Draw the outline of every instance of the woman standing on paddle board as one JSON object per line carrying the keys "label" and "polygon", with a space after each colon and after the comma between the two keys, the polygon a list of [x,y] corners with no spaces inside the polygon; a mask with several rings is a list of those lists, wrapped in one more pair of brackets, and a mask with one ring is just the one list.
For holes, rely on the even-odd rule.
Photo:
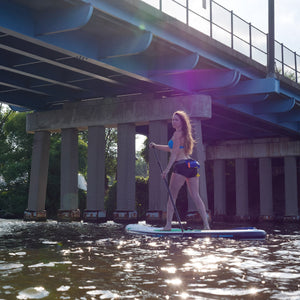
{"label": "woman standing on paddle board", "polygon": [[[170,181],[169,188],[172,198],[176,200],[179,190],[186,181],[188,190],[199,212],[204,224],[204,229],[210,229],[205,206],[199,194],[199,180],[197,166],[199,163],[189,157],[192,154],[195,141],[192,136],[192,130],[190,121],[188,115],[183,111],[177,111],[173,114],[172,121],[172,125],[175,131],[171,139],[168,143],[168,145],[159,145],[153,142],[150,142],[149,147],[164,151],[170,152],[171,153],[169,161],[166,168],[162,173],[162,177],[165,178],[173,165],[173,169]],[[164,230],[171,230],[174,209],[170,197],[169,197],[167,205],[167,221]]]}

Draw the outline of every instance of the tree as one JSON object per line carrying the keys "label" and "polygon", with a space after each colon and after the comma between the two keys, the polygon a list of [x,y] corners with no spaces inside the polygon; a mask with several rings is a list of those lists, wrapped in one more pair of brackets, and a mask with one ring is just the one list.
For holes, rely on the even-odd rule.
{"label": "tree", "polygon": [[[113,128],[106,128],[105,131],[105,170],[106,178],[109,178],[111,183],[112,181],[116,179],[117,165],[117,129]],[[106,185],[106,188],[108,188],[108,185]]]}
{"label": "tree", "polygon": [[[26,113],[19,113],[3,108],[0,103],[0,178],[4,184],[0,185],[0,216],[5,217],[23,217],[24,212],[27,207],[29,187],[29,181],[31,162],[33,135],[26,132]],[[46,208],[48,217],[55,217],[60,206],[60,167],[61,145],[61,137],[60,133],[51,133],[50,140],[49,162],[48,177],[46,196]],[[108,179],[112,182],[116,179],[117,165],[117,129],[113,128],[105,128],[105,161],[106,187],[107,193],[109,188]],[[79,172],[86,177],[87,175],[87,161],[88,131],[83,131],[78,133],[79,168]],[[147,173],[146,163],[141,152],[137,154],[137,166],[140,171],[139,175],[146,177]],[[79,207],[81,210],[85,208],[86,196],[85,192],[79,190]],[[147,199],[143,197],[143,201],[138,200],[140,204]]]}
{"label": "tree", "polygon": [[[46,208],[48,217],[55,217],[60,206],[60,167],[61,145],[61,135],[58,133],[52,133],[50,139],[50,148],[49,161],[48,178],[47,187],[46,204]],[[86,177],[87,173],[87,136],[85,131],[78,133],[78,153],[79,159],[78,170],[82,175]],[[79,207],[82,211],[86,206],[86,192],[79,190],[78,198],[79,202]]]}
{"label": "tree", "polygon": [[24,210],[26,209],[27,203],[29,184],[29,179],[31,160],[31,152],[33,136],[26,133],[26,113],[13,113],[7,110],[1,109],[1,119],[0,148],[1,152],[0,159],[0,173],[3,178],[4,182],[1,187],[0,192],[0,201],[1,215],[8,217],[18,217],[23,216]]}
{"label": "tree", "polygon": [[140,151],[136,153],[136,176],[140,176],[145,178],[146,177],[148,176],[148,169],[147,164],[142,155],[142,151]]}
{"label": "tree", "polygon": [[[0,182],[0,216],[5,217],[23,217],[24,212],[27,207],[29,187],[29,177],[30,173],[33,135],[26,132],[26,113],[17,113],[5,108],[0,103],[0,176],[2,184]],[[60,206],[60,167],[61,145],[61,137],[60,133],[51,133],[50,142],[48,179],[46,195],[46,207],[48,217],[55,217]],[[105,139],[106,143],[105,156],[106,162],[105,169],[106,175],[115,178],[116,171],[117,145],[117,133],[116,129],[108,128],[105,132]],[[87,177],[87,148],[88,138],[87,131],[83,131],[78,133],[79,171],[83,176]],[[79,208],[84,209],[86,200],[86,192],[79,190]]]}

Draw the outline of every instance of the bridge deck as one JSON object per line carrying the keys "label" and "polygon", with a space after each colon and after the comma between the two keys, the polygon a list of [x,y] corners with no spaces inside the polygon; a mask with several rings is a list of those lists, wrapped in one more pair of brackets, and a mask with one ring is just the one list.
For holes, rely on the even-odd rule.
{"label": "bridge deck", "polygon": [[221,139],[236,139],[281,136],[299,137],[300,103],[300,88],[298,84],[282,76],[268,79],[265,65],[259,63],[166,14],[140,1],[124,0],[70,0],[47,0],[43,1],[9,0],[0,2],[0,99],[18,110],[28,110],[43,111],[62,107],[67,102],[82,101],[136,94],[152,94],[154,98],[181,96],[196,94],[204,94],[212,97],[213,112],[211,120],[203,121],[204,140]]}

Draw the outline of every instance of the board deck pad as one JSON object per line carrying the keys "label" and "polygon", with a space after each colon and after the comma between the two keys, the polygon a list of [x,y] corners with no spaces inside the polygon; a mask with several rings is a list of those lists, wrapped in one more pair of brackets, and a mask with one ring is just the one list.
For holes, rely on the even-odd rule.
{"label": "board deck pad", "polygon": [[139,224],[128,224],[125,228],[126,232],[133,234],[139,235],[152,236],[157,237],[170,236],[202,238],[210,237],[211,238],[227,238],[243,240],[260,239],[265,239],[266,235],[266,231],[252,227],[248,227],[229,229],[218,229],[208,230],[192,229],[188,229],[183,231],[179,228],[173,228],[169,231],[165,230],[161,227],[156,227],[145,224]]}

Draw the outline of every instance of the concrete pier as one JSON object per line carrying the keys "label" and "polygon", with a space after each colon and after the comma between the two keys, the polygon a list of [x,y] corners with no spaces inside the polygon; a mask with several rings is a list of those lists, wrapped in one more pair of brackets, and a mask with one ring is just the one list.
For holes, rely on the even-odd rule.
{"label": "concrete pier", "polygon": [[47,216],[46,215],[45,207],[48,173],[49,157],[50,137],[50,133],[47,131],[37,131],[34,135],[31,166],[30,183],[28,201],[28,207],[24,214],[24,219],[29,221],[32,220],[46,220]]}
{"label": "concrete pier", "polygon": [[226,215],[226,189],[225,168],[225,160],[221,160],[217,159],[213,161],[213,169],[214,191],[214,215],[218,218],[222,217]]}
{"label": "concrete pier", "polygon": [[274,218],[273,200],[272,177],[272,159],[267,157],[263,157],[265,158],[259,158],[259,179],[260,201],[260,219],[265,220],[273,220]]}
{"label": "concrete pier", "polygon": [[61,195],[60,208],[57,216],[59,221],[71,221],[80,219],[80,212],[78,209],[78,133],[77,129],[73,128],[63,129],[61,133]]}
{"label": "concrete pier", "polygon": [[102,222],[106,221],[106,214],[104,206],[105,186],[105,126],[90,126],[88,129],[88,180],[87,199],[87,203],[86,208],[83,213],[83,217],[84,221],[91,222]]}
{"label": "concrete pier", "polygon": [[284,157],[284,170],[285,178],[284,176],[285,182],[285,218],[288,219],[295,219],[299,216],[298,197],[297,174],[297,170],[296,157],[292,156],[287,156],[289,157]]}
{"label": "concrete pier", "polygon": [[[168,197],[168,193],[165,184],[160,175],[161,173],[154,151],[156,151],[157,156],[161,165],[166,167],[168,160],[168,153],[154,149],[150,149],[149,152],[149,205],[148,210],[146,214],[146,221],[149,223],[159,223],[165,220],[166,216],[165,212],[166,210],[166,205]],[[152,141],[158,144],[168,144],[168,123],[165,119],[164,121],[153,121],[149,123],[149,142]]]}
{"label": "concrete pier", "polygon": [[114,213],[114,220],[117,222],[133,222],[137,221],[137,214],[135,204],[135,124],[118,124],[118,138],[117,181],[117,209]]}
{"label": "concrete pier", "polygon": [[246,220],[249,219],[249,214],[248,193],[248,169],[247,160],[242,158],[238,158],[240,159],[236,159],[235,163],[236,191],[236,215],[238,219],[242,219]]}

